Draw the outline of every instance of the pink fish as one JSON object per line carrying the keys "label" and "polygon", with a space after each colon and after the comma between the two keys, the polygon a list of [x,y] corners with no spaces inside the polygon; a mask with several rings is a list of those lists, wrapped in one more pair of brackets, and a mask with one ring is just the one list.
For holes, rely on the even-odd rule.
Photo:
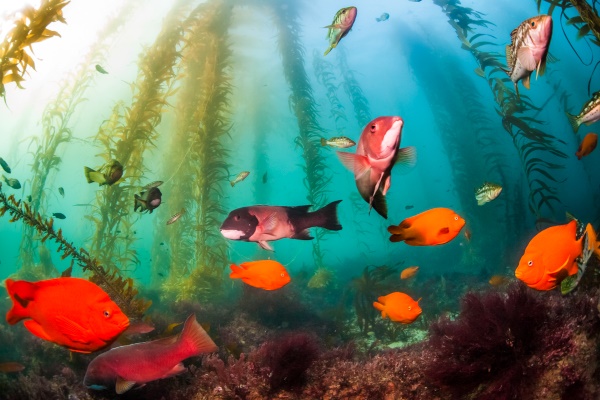
{"label": "pink fish", "polygon": [[385,196],[391,185],[391,171],[396,162],[405,166],[413,166],[416,161],[416,151],[413,147],[399,148],[403,124],[402,118],[397,116],[383,116],[373,120],[364,128],[357,145],[356,154],[347,152],[338,152],[339,157],[344,166],[354,172],[357,188],[363,199],[369,203],[369,209],[374,208],[382,216],[387,219],[387,207]]}
{"label": "pink fish", "polygon": [[223,236],[231,240],[238,240],[256,242],[264,249],[272,251],[269,241],[285,238],[304,240],[313,239],[307,228],[320,227],[330,230],[342,230],[337,217],[337,206],[342,200],[337,200],[313,212],[309,212],[310,205],[293,207],[277,206],[253,206],[236,209],[230,212],[220,229]]}
{"label": "pink fish", "polygon": [[181,362],[190,357],[216,351],[217,347],[202,327],[198,324],[193,314],[188,317],[180,334],[152,341],[133,344],[112,349],[96,357],[88,366],[84,380],[84,384],[91,389],[100,390],[115,386],[117,394],[124,393],[137,384],[142,385],[151,381],[170,377],[181,373],[187,370]]}

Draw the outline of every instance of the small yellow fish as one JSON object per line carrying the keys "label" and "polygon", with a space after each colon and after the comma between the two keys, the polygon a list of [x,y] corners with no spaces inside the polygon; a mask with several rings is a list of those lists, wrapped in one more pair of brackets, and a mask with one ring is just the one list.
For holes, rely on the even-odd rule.
{"label": "small yellow fish", "polygon": [[84,167],[84,172],[86,179],[88,183],[97,182],[100,186],[105,185],[112,185],[119,182],[123,175],[123,166],[118,160],[112,160],[101,167],[97,171],[88,167]]}
{"label": "small yellow fish", "polygon": [[250,173],[249,171],[243,171],[239,173],[233,181],[230,181],[231,187],[234,187],[236,183],[238,183],[244,180]]}
{"label": "small yellow fish", "polygon": [[502,190],[502,186],[498,184],[487,182],[485,182],[482,186],[476,189],[475,196],[478,205],[480,206],[493,200],[498,197]]}
{"label": "small yellow fish", "polygon": [[329,139],[321,138],[321,146],[326,146],[338,148],[348,148],[356,145],[356,143],[352,140],[344,136],[339,136],[341,137],[333,137]]}
{"label": "small yellow fish", "polygon": [[493,286],[499,286],[507,284],[507,283],[511,281],[506,277],[501,275],[495,275],[491,277],[489,281],[489,284]]}
{"label": "small yellow fish", "polygon": [[168,225],[172,224],[181,218],[181,216],[185,213],[185,209],[182,209],[181,211],[173,215],[166,223],[166,225]]}

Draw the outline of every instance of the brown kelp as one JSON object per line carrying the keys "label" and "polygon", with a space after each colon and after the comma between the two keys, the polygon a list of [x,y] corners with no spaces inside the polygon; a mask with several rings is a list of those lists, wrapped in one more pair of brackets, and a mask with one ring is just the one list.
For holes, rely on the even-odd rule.
{"label": "brown kelp", "polygon": [[184,61],[182,72],[185,77],[179,99],[176,138],[170,151],[174,154],[185,154],[184,158],[172,157],[174,163],[167,168],[171,175],[175,194],[171,204],[175,209],[184,207],[187,211],[180,223],[169,227],[167,236],[171,251],[169,278],[162,284],[162,296],[176,300],[195,299],[207,300],[217,294],[223,280],[223,269],[227,266],[228,254],[228,244],[218,230],[226,211],[221,200],[229,174],[228,151],[222,141],[228,136],[230,129],[228,104],[231,91],[230,74],[231,49],[227,38],[231,15],[231,5],[229,1],[216,0],[199,6],[192,13],[186,23],[190,27],[185,37]]}
{"label": "brown kelp", "polygon": [[336,58],[342,79],[342,86],[345,92],[348,96],[353,106],[356,120],[361,129],[372,120],[369,103],[354,75],[354,73],[349,67],[347,60],[346,51],[344,48],[340,48]]}
{"label": "brown kelp", "polygon": [[0,96],[5,98],[5,85],[12,82],[22,89],[21,83],[25,80],[24,76],[29,67],[35,70],[35,63],[32,56],[32,45],[56,36],[61,36],[58,32],[48,29],[48,25],[57,21],[67,23],[62,14],[62,10],[71,0],[43,0],[37,10],[28,4],[20,12],[20,17],[14,21],[14,27],[9,31],[4,40],[0,45]]}
{"label": "brown kelp", "polygon": [[[297,120],[299,133],[293,142],[301,149],[304,160],[303,170],[305,174],[303,182],[308,192],[307,201],[317,209],[328,203],[326,187],[331,180],[330,173],[321,149],[320,142],[322,129],[317,119],[318,113],[312,90],[305,68],[304,58],[305,52],[300,40],[301,32],[299,21],[299,12],[297,3],[275,3],[272,8],[275,17],[274,19],[278,32],[278,48],[281,55],[285,77],[290,87],[289,105]],[[313,257],[317,268],[323,266],[323,252],[320,245],[321,241],[327,233],[327,230],[316,230],[313,245]]]}
{"label": "brown kelp", "polygon": [[131,317],[141,317],[152,303],[136,297],[138,292],[134,287],[132,278],[124,278],[116,271],[111,272],[104,267],[83,248],[77,248],[63,236],[61,229],[55,230],[53,218],[44,219],[39,213],[35,212],[29,204],[15,199],[14,195],[7,197],[2,191],[2,186],[0,182],[0,217],[8,213],[11,217],[10,222],[20,221],[32,227],[41,237],[41,242],[51,239],[58,244],[57,252],[62,253],[61,259],[72,258],[72,263],[77,263],[83,271],[91,273],[90,280],[102,287],[121,308]]}
{"label": "brown kelp", "polygon": [[323,57],[319,51],[315,49],[313,52],[313,69],[318,82],[325,87],[326,92],[326,96],[329,102],[330,110],[330,116],[334,121],[336,127],[336,131],[340,132],[343,128],[342,121],[348,121],[345,112],[345,110],[337,94],[337,92],[339,85],[334,70],[334,65]]}
{"label": "brown kelp", "polygon": [[[37,149],[33,153],[31,188],[31,208],[42,215],[46,206],[46,185],[49,175],[58,170],[62,161],[61,157],[57,154],[62,144],[69,143],[73,135],[71,118],[80,104],[86,101],[85,93],[97,75],[92,65],[101,63],[106,59],[108,46],[122,23],[129,15],[130,7],[125,7],[120,13],[107,24],[99,34],[100,40],[94,44],[83,61],[61,81],[57,95],[44,109],[41,122],[42,128],[41,136],[32,136],[30,146],[37,145]],[[32,228],[28,225],[24,225],[20,248],[21,267],[23,271],[30,270],[34,263],[35,245]]]}
{"label": "brown kelp", "polygon": [[488,82],[497,104],[496,112],[500,115],[504,129],[508,132],[519,155],[523,169],[526,175],[529,188],[529,210],[538,217],[547,211],[555,212],[555,205],[561,201],[557,196],[557,190],[552,185],[558,182],[555,171],[565,167],[557,161],[549,162],[548,157],[563,159],[568,156],[558,148],[564,141],[560,140],[536,127],[544,123],[527,114],[538,109],[526,95],[517,96],[511,87],[509,79],[504,71],[503,54],[483,51],[481,47],[495,45],[486,38],[492,35],[481,33],[469,34],[475,31],[474,26],[487,27],[493,24],[482,18],[482,14],[470,8],[463,7],[458,0],[433,0],[448,17],[450,25],[454,28],[462,44],[462,48],[470,52],[479,65],[480,72]]}
{"label": "brown kelp", "polygon": [[561,9],[562,13],[572,7],[576,9],[579,14],[579,16],[568,18],[567,24],[572,25],[578,30],[577,38],[581,38],[589,35],[593,43],[600,46],[600,18],[597,13],[595,6],[590,5],[587,1],[583,0],[535,0],[539,11],[541,10],[542,3],[549,3],[547,15],[552,15],[553,11],[557,8]]}
{"label": "brown kelp", "polygon": [[183,32],[182,20],[186,7],[183,1],[177,1],[165,19],[162,30],[152,45],[144,51],[139,61],[139,71],[135,82],[131,84],[133,92],[133,100],[130,106],[123,107],[120,102],[115,105],[113,113],[99,129],[96,140],[105,150],[100,155],[106,162],[114,158],[123,165],[126,185],[118,184],[106,187],[98,191],[96,199],[97,206],[89,219],[93,221],[96,227],[96,231],[91,241],[91,251],[103,264],[119,268],[140,263],[133,245],[136,240],[133,227],[134,223],[134,215],[132,211],[134,193],[139,190],[140,184],[145,172],[143,157],[146,150],[153,146],[158,135],[157,128],[162,119],[163,111],[168,105],[167,101],[175,92],[175,69],[181,55],[180,48]]}

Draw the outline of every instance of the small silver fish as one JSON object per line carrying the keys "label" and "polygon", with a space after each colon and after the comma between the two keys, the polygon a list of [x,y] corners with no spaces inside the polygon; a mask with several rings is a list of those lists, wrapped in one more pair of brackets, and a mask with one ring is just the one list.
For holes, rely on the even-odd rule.
{"label": "small silver fish", "polygon": [[566,113],[574,132],[577,133],[578,130],[581,124],[589,125],[600,120],[600,91],[596,91],[593,95],[591,99],[587,102],[586,102],[581,111],[578,115],[573,115],[569,113]]}
{"label": "small silver fish", "polygon": [[236,183],[238,183],[244,180],[250,173],[249,171],[243,171],[239,173],[233,181],[230,181],[231,186],[234,187]]}
{"label": "small silver fish", "polygon": [[333,137],[329,139],[321,138],[321,146],[328,146],[338,148],[348,148],[356,145],[356,143],[352,140],[346,137],[342,136],[338,137]]}
{"label": "small silver fish", "polygon": [[168,225],[172,224],[181,218],[181,216],[185,213],[185,209],[182,209],[181,211],[173,215],[166,223],[166,225]]}
{"label": "small silver fish", "polygon": [[17,179],[13,178],[7,178],[6,176],[2,175],[2,176],[4,180],[8,186],[14,189],[19,189],[21,188],[21,184],[20,183]]}
{"label": "small silver fish", "polygon": [[502,190],[502,186],[494,183],[486,182],[481,186],[477,190],[476,188],[475,197],[479,206],[491,201],[498,197]]}
{"label": "small silver fish", "polygon": [[11,169],[4,159],[0,157],[0,165],[5,172],[10,173],[11,173]]}
{"label": "small silver fish", "polygon": [[162,181],[155,181],[148,184],[143,187],[144,190],[148,190],[154,188],[156,188],[160,186],[165,182]]}

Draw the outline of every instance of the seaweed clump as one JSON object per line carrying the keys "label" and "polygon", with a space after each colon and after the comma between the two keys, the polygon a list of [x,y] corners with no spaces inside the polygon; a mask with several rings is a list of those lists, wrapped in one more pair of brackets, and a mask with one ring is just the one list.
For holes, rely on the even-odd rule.
{"label": "seaweed clump", "polygon": [[115,269],[112,273],[105,268],[83,248],[78,249],[70,242],[63,237],[62,228],[57,231],[53,227],[54,219],[44,219],[40,214],[35,212],[28,203],[18,200],[12,195],[8,197],[2,192],[2,185],[0,182],[0,218],[8,212],[12,217],[9,222],[22,221],[33,228],[41,237],[41,242],[51,239],[58,244],[57,252],[62,252],[61,259],[72,258],[70,270],[75,262],[82,268],[84,272],[88,271],[92,273],[89,280],[102,287],[119,306],[131,317],[141,317],[150,306],[151,302],[136,298],[138,291],[134,287],[132,278],[124,279]]}
{"label": "seaweed clump", "polygon": [[425,368],[425,374],[433,383],[441,386],[457,397],[506,399],[521,398],[534,398],[541,393],[578,393],[579,398],[589,398],[596,389],[591,387],[595,366],[596,353],[594,337],[599,321],[594,306],[598,301],[586,295],[575,298],[562,298],[551,293],[537,294],[520,284],[512,284],[505,293],[491,292],[482,294],[468,293],[463,299],[461,313],[455,321],[443,318],[431,325],[428,346],[432,354]]}

